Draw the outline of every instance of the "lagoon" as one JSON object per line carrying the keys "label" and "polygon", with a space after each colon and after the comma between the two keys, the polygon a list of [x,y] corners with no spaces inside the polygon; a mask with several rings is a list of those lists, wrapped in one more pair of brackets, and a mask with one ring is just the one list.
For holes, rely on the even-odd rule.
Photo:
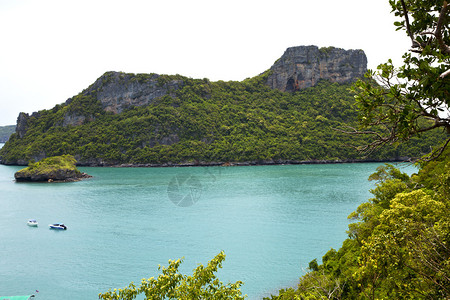
{"label": "lagoon", "polygon": [[[339,248],[346,235],[348,223],[347,216],[371,196],[369,190],[374,185],[366,179],[381,163],[223,167],[144,168],[79,168],[94,177],[80,182],[60,183],[14,183],[14,172],[22,167],[0,165],[0,295],[30,294],[38,290],[37,299],[55,300],[60,299],[97,299],[98,292],[104,292],[111,288],[121,288],[133,281],[138,284],[141,279],[158,275],[158,264],[168,266],[168,260],[185,257],[181,269],[183,273],[192,274],[192,270],[200,263],[205,264],[223,249],[227,257],[217,277],[224,282],[244,281],[242,291],[251,299],[260,299],[282,288],[295,285],[311,260],[322,257],[330,248]],[[48,230],[48,223],[64,222],[69,227],[67,231]],[[36,218],[39,223],[37,228],[28,227],[25,222],[30,218]],[[411,174],[413,167],[405,167],[401,170]]]}

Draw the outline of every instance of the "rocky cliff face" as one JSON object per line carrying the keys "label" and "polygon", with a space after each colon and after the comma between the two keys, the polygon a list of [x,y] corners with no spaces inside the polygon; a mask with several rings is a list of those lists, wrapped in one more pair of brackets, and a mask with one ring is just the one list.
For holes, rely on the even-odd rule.
{"label": "rocky cliff face", "polygon": [[92,85],[82,93],[86,95],[96,93],[96,97],[101,103],[104,110],[115,113],[119,113],[127,108],[135,106],[144,106],[150,104],[154,99],[162,97],[166,95],[174,95],[174,92],[183,86],[183,80],[171,80],[157,74],[130,74],[118,72],[107,72],[102,76]]}
{"label": "rocky cliff face", "polygon": [[314,86],[322,79],[340,83],[347,83],[355,81],[357,78],[361,78],[367,70],[367,59],[363,50],[347,50],[331,47],[319,49],[317,46],[300,46],[288,48],[280,59],[276,61],[270,69],[271,74],[268,78],[267,83],[270,87],[285,92],[291,92]]}
{"label": "rocky cliff face", "polygon": [[23,138],[25,135],[28,128],[28,119],[30,118],[29,114],[22,112],[20,112],[18,117],[17,119],[16,132],[19,137],[19,138]]}

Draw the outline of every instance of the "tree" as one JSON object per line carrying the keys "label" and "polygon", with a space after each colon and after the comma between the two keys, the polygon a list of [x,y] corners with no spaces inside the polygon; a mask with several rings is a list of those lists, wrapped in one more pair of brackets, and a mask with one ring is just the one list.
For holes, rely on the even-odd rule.
{"label": "tree", "polygon": [[[385,144],[394,144],[398,142],[407,140],[411,137],[436,128],[443,128],[450,134],[450,46],[448,15],[449,8],[447,0],[389,0],[393,11],[401,20],[394,23],[398,30],[403,30],[411,40],[412,48],[403,55],[403,65],[398,68],[394,67],[391,60],[384,64],[379,65],[376,71],[369,70],[366,75],[367,79],[358,81],[352,88],[357,102],[361,127],[353,133],[374,135],[375,139],[372,143],[362,148],[362,150],[371,151]],[[430,154],[431,158],[440,155],[445,147],[450,143],[449,137],[442,147],[436,149]]]}
{"label": "tree", "polygon": [[129,286],[122,289],[115,289],[99,295],[99,299],[108,300],[126,300],[135,299],[137,295],[144,294],[147,299],[155,300],[170,299],[216,299],[220,300],[233,299],[245,299],[246,295],[241,294],[240,287],[243,283],[239,281],[225,285],[217,279],[214,273],[222,267],[222,263],[225,259],[225,255],[223,251],[211,260],[206,267],[200,264],[194,271],[192,276],[183,275],[179,273],[178,269],[182,261],[181,259],[175,260],[169,260],[169,267],[158,267],[163,272],[156,278],[142,279],[140,286],[138,288],[132,281]]}
{"label": "tree", "polygon": [[419,298],[442,299],[450,294],[450,266],[448,261],[450,253],[449,243],[449,212],[446,203],[433,199],[436,195],[428,193],[421,189],[397,194],[391,203],[389,209],[385,209],[378,218],[379,223],[363,244],[360,260],[360,266],[356,274],[356,279],[365,283],[365,295],[370,299],[381,298],[408,298],[415,299]]}

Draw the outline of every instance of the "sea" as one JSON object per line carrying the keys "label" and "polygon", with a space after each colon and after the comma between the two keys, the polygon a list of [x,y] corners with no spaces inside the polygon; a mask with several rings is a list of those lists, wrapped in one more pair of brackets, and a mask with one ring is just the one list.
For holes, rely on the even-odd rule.
{"label": "sea", "polygon": [[[158,266],[167,266],[169,259],[184,258],[179,271],[189,276],[199,264],[205,265],[222,250],[227,255],[222,267],[216,275],[224,284],[239,281],[245,282],[241,289],[251,300],[270,296],[282,288],[294,287],[313,259],[319,260],[331,248],[338,249],[347,237],[348,215],[372,196],[369,191],[375,185],[366,179],[383,163],[347,163],[333,164],[219,167],[128,168],[84,167],[79,169],[94,177],[79,182],[57,183],[19,183],[14,181],[14,173],[23,167],[0,165],[0,296],[36,294],[36,300],[87,299],[98,299],[98,294],[106,292],[110,289],[126,287],[131,281],[138,285],[142,278],[157,277],[160,273]],[[67,230],[53,230],[47,225],[60,222],[65,223]],[[410,174],[416,171],[412,165],[398,165],[401,170]],[[38,227],[27,227],[27,219],[37,219]]]}

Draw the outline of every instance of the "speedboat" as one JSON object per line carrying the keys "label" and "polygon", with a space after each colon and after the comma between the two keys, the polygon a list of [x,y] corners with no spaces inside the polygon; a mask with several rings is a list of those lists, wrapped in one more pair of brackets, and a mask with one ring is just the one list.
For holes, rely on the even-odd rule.
{"label": "speedboat", "polygon": [[37,227],[38,225],[38,224],[37,220],[33,219],[29,219],[27,222],[27,225],[31,227]]}
{"label": "speedboat", "polygon": [[51,224],[49,225],[50,229],[54,229],[65,230],[68,228],[62,223],[54,223],[56,224]]}

